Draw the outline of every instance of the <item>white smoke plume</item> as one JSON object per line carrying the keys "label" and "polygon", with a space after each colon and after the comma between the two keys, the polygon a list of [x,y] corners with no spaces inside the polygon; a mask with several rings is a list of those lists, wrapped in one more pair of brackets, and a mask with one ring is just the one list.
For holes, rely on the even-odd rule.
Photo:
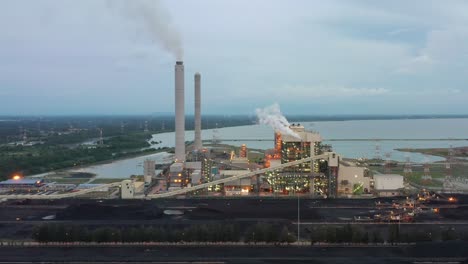
{"label": "white smoke plume", "polygon": [[262,109],[258,108],[256,110],[256,114],[260,124],[270,125],[273,129],[277,132],[295,137],[300,139],[300,136],[289,128],[290,124],[281,112],[279,104],[276,103],[272,105]]}
{"label": "white smoke plume", "polygon": [[171,54],[178,60],[182,60],[183,56],[183,50],[182,39],[180,33],[172,22],[172,19],[168,11],[162,4],[160,0],[108,0],[108,4],[111,8],[116,10],[125,17],[137,23],[137,26],[141,26],[149,34],[150,38]]}

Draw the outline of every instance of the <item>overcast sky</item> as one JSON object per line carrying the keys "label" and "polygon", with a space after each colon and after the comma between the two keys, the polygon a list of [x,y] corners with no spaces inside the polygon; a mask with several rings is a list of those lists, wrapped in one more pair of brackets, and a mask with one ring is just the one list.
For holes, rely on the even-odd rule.
{"label": "overcast sky", "polygon": [[[365,1],[203,0],[161,1],[163,16],[170,30],[178,31],[184,52],[186,101],[186,113],[193,113],[193,73],[200,71],[202,78],[202,112],[209,114],[251,114],[258,108],[278,102],[285,114],[468,114],[468,1]],[[0,114],[145,114],[159,112],[174,112],[174,56],[134,17],[123,15],[112,0],[1,0],[0,5]]]}

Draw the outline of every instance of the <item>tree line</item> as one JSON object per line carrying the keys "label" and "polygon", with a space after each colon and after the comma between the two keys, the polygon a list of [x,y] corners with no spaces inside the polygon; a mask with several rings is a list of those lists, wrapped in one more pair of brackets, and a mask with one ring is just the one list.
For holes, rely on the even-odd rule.
{"label": "tree line", "polygon": [[[297,241],[297,233],[291,232],[287,225],[264,223],[257,223],[241,229],[237,224],[210,224],[192,225],[187,227],[169,226],[109,227],[103,227],[92,229],[78,225],[68,225],[52,223],[45,223],[34,227],[32,237],[35,241],[42,242],[161,242],[212,242],[279,243],[292,243]],[[386,231],[380,230],[369,231],[361,227],[348,224],[343,226],[318,226],[312,229],[306,229],[306,233],[311,244],[320,243],[357,243],[361,244],[376,243],[405,243],[454,240],[468,240],[468,234],[459,232],[450,227],[436,231],[413,230],[403,232],[397,224],[389,225]]]}
{"label": "tree line", "polygon": [[237,224],[213,224],[193,225],[183,228],[178,228],[174,226],[144,227],[119,228],[115,227],[103,227],[92,230],[82,226],[74,225],[70,226],[62,224],[46,223],[35,227],[33,231],[32,238],[39,242],[179,242],[183,241],[188,242],[239,242],[243,241],[248,242],[286,242],[290,243],[295,241],[295,237],[290,232],[286,226],[282,228],[269,224],[265,224],[259,223],[249,228],[243,233]]}
{"label": "tree line", "polygon": [[25,175],[37,174],[55,170],[90,164],[97,162],[153,152],[164,149],[159,147],[153,148],[142,149],[150,146],[147,141],[151,138],[151,133],[133,133],[133,134],[117,136],[104,140],[104,146],[97,146],[94,148],[89,148],[85,146],[72,147],[61,145],[56,145],[47,143],[42,145],[37,145],[29,147],[21,146],[0,146],[0,180],[6,179],[15,173],[21,172]]}
{"label": "tree line", "polygon": [[330,243],[360,243],[364,244],[373,243],[382,243],[386,242],[391,244],[398,243],[406,243],[423,242],[438,241],[461,240],[468,240],[468,234],[457,232],[454,228],[450,227],[436,231],[420,230],[407,230],[403,231],[398,224],[389,224],[385,233],[384,230],[377,230],[369,231],[359,226],[353,226],[349,224],[341,227],[327,226],[321,226],[309,231],[311,243],[323,242]]}

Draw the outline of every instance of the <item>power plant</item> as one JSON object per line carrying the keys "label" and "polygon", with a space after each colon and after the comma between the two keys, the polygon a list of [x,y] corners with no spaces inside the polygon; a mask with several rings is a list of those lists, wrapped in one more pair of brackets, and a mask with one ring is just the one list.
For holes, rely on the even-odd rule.
{"label": "power plant", "polygon": [[[188,261],[203,263],[435,263],[468,263],[468,113],[436,113],[426,101],[419,107],[416,97],[394,96],[394,91],[428,84],[425,72],[415,72],[411,82],[400,82],[408,76],[379,76],[370,82],[368,77],[376,67],[385,72],[380,59],[373,65],[363,65],[358,74],[339,74],[360,66],[358,58],[342,59],[337,49],[363,54],[369,44],[390,45],[399,40],[414,51],[391,62],[391,68],[414,68],[413,62],[421,52],[430,60],[442,57],[425,50],[419,39],[427,35],[440,41],[461,40],[460,29],[436,32],[437,27],[421,18],[439,16],[429,5],[420,4],[409,27],[396,19],[379,20],[375,13],[382,13],[393,18],[409,15],[406,6],[388,8],[374,4],[333,3],[315,13],[359,13],[366,20],[335,16],[320,24],[307,11],[318,7],[304,2],[268,5],[265,12],[243,12],[243,4],[215,5],[187,1],[183,4],[157,0],[114,0],[110,3],[93,5],[91,17],[86,14],[87,5],[73,9],[73,21],[54,19],[51,28],[63,21],[80,33],[95,25],[98,31],[78,39],[82,43],[90,43],[109,28],[118,29],[110,35],[121,49],[99,55],[99,41],[87,62],[107,64],[111,70],[92,74],[97,77],[80,84],[80,75],[60,79],[61,65],[70,73],[79,66],[47,61],[51,54],[40,54],[34,43],[50,43],[50,49],[56,49],[55,32],[38,26],[32,38],[8,17],[8,29],[18,34],[6,38],[13,55],[3,62],[13,78],[0,78],[0,87],[22,88],[18,94],[7,92],[0,117],[0,263],[184,263]],[[51,107],[43,102],[55,89],[48,89],[37,98],[21,98],[39,81],[44,88],[56,84],[95,88],[95,93],[80,92],[55,98]],[[458,99],[468,96],[457,76],[443,70],[452,66],[449,60],[444,60],[444,67],[433,67],[435,84],[445,81],[447,88],[459,90]],[[51,8],[50,3],[38,3],[28,13],[27,24],[42,21],[44,11],[50,15],[69,12],[66,5]],[[326,70],[340,64],[337,73],[317,71],[323,64],[308,44],[312,42],[318,47],[329,46],[321,60],[331,60]],[[439,89],[424,97],[440,106],[452,93]],[[468,8],[458,3],[451,7],[442,6],[440,20]],[[23,12],[24,4],[0,3],[12,17]],[[225,27],[226,22],[238,17],[261,26]],[[114,90],[118,88],[118,100],[106,102],[99,99]],[[391,114],[401,111],[402,102],[419,113]],[[38,79],[33,68],[47,67],[47,74]],[[188,67],[188,101],[185,100],[185,62]],[[180,24],[188,34],[186,45],[177,29]],[[203,121],[200,71],[204,74]],[[148,112],[111,114],[113,109]],[[272,104],[248,112],[251,107],[268,101]],[[391,91],[389,101],[381,97],[382,92]],[[331,33],[334,37],[323,42],[323,33]],[[30,40],[15,49],[16,40]],[[460,111],[459,104],[451,104],[449,110]],[[379,49],[371,55],[385,55],[385,49]],[[78,107],[73,101],[91,101]],[[160,1],[172,3],[167,11]],[[287,111],[287,119],[279,107],[281,103]],[[129,20],[119,24],[119,14]],[[178,12],[173,20],[168,10]],[[431,108],[430,116],[420,112]],[[162,64],[156,65],[154,59],[162,59]],[[128,32],[130,38],[118,38]],[[457,58],[455,66],[465,61]],[[189,47],[184,58],[184,45]],[[416,40],[406,38],[416,34]],[[103,61],[100,56],[112,57]]]}
{"label": "power plant", "polygon": [[185,119],[184,102],[185,104],[184,95],[184,66],[182,61],[177,61],[175,67],[175,161],[184,163],[185,159]]}
{"label": "power plant", "polygon": [[[0,200],[18,200],[5,205],[1,220],[9,223],[15,221],[54,220],[64,221],[79,219],[84,226],[103,218],[102,226],[115,222],[118,226],[127,225],[128,234],[132,234],[135,225],[147,224],[149,219],[156,226],[173,224],[174,233],[158,233],[157,239],[165,241],[166,234],[172,234],[175,239],[195,242],[181,226],[194,221],[218,222],[220,227],[231,221],[246,231],[241,239],[249,243],[255,234],[247,224],[262,219],[270,226],[286,223],[280,234],[289,235],[292,221],[297,221],[297,241],[303,242],[311,238],[307,232],[328,234],[329,227],[323,232],[313,227],[321,225],[356,226],[360,225],[374,229],[374,233],[387,231],[383,224],[392,223],[405,224],[405,228],[411,228],[411,224],[425,223],[429,232],[433,222],[437,228],[457,221],[467,215],[466,206],[457,202],[467,196],[449,196],[424,189],[420,193],[417,186],[409,186],[407,181],[418,168],[407,160],[404,166],[405,177],[390,165],[389,156],[384,163],[373,165],[368,161],[346,158],[334,152],[318,132],[307,130],[305,126],[298,123],[291,125],[276,107],[258,112],[263,117],[263,123],[271,126],[274,133],[273,139],[258,138],[220,139],[214,136],[213,144],[202,145],[201,128],[201,73],[194,73],[194,133],[193,144],[185,145],[185,124],[184,63],[178,60],[175,65],[175,156],[167,155],[167,159],[152,160],[153,157],[140,161],[138,167],[143,167],[143,174],[135,175],[106,184],[97,182],[78,184],[66,183],[71,180],[80,180],[86,173],[76,173],[64,176],[65,183],[56,182],[56,178],[45,178],[23,179],[18,175],[11,180],[0,182]],[[445,166],[446,174],[442,187],[451,189],[453,150]],[[348,230],[353,242],[355,232],[364,242],[374,238],[374,234]],[[69,203],[67,207],[57,206],[53,200],[64,199],[66,205],[69,198],[88,198],[89,202],[78,200]],[[257,148],[254,141],[271,141],[271,149]],[[22,205],[41,207],[31,213],[23,210]],[[422,179],[429,178],[429,164],[425,164]],[[106,148],[101,128],[99,148]],[[67,240],[70,233],[65,228],[62,236]],[[340,226],[332,235],[344,234]],[[116,243],[121,243],[123,238],[130,236],[115,237]],[[152,202],[145,200],[172,198],[178,198]],[[149,133],[148,121],[144,121],[145,132]],[[241,141],[235,145],[225,144],[230,141]],[[242,141],[252,142],[249,148]],[[329,237],[321,239],[329,243]],[[245,201],[238,197],[249,197]],[[384,173],[378,172],[385,166]],[[414,230],[421,230],[418,225]],[[30,229],[32,234],[37,229]]]}
{"label": "power plant", "polygon": [[175,67],[175,155],[174,162],[169,169],[168,181],[169,189],[176,190],[184,187],[190,184],[190,179],[200,172],[202,162],[198,161],[196,163],[192,162],[194,158],[198,160],[201,154],[202,147],[201,132],[201,90],[200,86],[201,76],[197,71],[194,76],[194,96],[195,100],[194,119],[194,143],[193,145],[194,155],[188,157],[188,163],[187,160],[185,145],[185,133],[184,90],[184,66],[182,61],[177,61]]}
{"label": "power plant", "polygon": [[[274,141],[271,149],[262,150],[242,144],[235,146],[224,143],[230,139],[220,140],[217,136],[217,130],[213,128],[213,143],[203,147],[201,133],[201,76],[198,72],[194,74],[194,133],[193,144],[189,144],[186,152],[185,125],[185,77],[183,61],[179,60],[174,65],[175,119],[175,154],[170,163],[158,164],[151,160],[145,160],[143,177],[134,177],[131,184],[133,191],[123,195],[128,199],[141,197],[154,198],[168,197],[182,194],[221,195],[262,195],[269,196],[298,194],[313,197],[331,198],[340,197],[376,197],[401,195],[406,186],[387,160],[383,175],[374,177],[372,170],[376,171],[383,166],[378,160],[370,161],[355,159],[347,159],[333,152],[331,145],[321,143],[323,140],[319,132],[309,131],[301,124],[290,124],[280,111],[278,103],[264,109],[256,109],[259,123],[273,127],[274,139],[233,139],[233,141]],[[100,191],[103,187],[90,185],[85,186],[73,185],[50,184],[45,187],[52,192],[77,190],[81,188],[88,188],[78,195]],[[20,189],[25,183],[21,182],[0,182],[0,187],[10,190]],[[47,197],[31,195],[34,199],[71,197],[78,194],[70,192]],[[451,181],[452,168],[449,160],[446,166],[446,189]],[[412,176],[413,164],[408,160],[405,164],[406,178]],[[421,179],[429,178],[429,164],[427,164]],[[103,145],[102,128],[98,145]],[[376,178],[385,183],[380,185],[376,184]],[[145,129],[148,133],[148,121],[145,121]],[[380,146],[377,144],[376,151],[380,153]]]}

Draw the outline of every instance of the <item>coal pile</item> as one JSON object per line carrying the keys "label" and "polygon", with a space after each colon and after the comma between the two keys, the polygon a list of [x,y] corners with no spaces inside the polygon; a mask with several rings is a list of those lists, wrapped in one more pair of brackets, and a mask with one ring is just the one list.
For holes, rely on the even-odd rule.
{"label": "coal pile", "polygon": [[64,220],[117,220],[129,220],[142,219],[147,220],[160,218],[163,214],[163,210],[154,205],[135,204],[121,205],[112,205],[89,203],[84,204],[77,204],[71,205],[64,210],[57,213],[57,219]]}
{"label": "coal pile", "polygon": [[218,219],[218,220],[227,218],[226,217],[226,215],[222,212],[218,210],[210,208],[198,207],[200,208],[193,209],[191,212],[187,213],[187,218],[192,219]]}
{"label": "coal pile", "polygon": [[468,204],[468,195],[464,194],[456,194],[458,195],[454,195],[454,196],[457,200],[459,204]]}
{"label": "coal pile", "polygon": [[455,209],[447,208],[441,208],[440,211],[440,215],[441,215],[445,218],[449,219],[464,220],[468,219],[468,206],[461,206]]}

